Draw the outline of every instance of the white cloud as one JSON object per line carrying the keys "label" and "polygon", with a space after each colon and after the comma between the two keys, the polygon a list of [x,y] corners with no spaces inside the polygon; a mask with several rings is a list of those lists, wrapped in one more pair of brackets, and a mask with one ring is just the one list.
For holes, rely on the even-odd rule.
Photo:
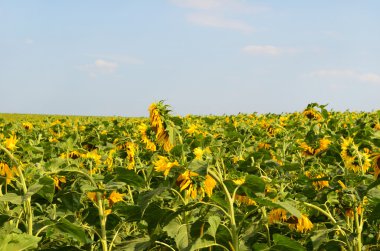
{"label": "white cloud", "polygon": [[314,77],[331,78],[341,78],[354,80],[362,82],[376,84],[380,84],[380,75],[375,73],[361,73],[361,72],[349,69],[323,69],[311,73],[310,76]]}
{"label": "white cloud", "polygon": [[223,1],[213,0],[171,0],[172,3],[178,6],[186,8],[190,8],[206,10],[213,9],[220,7],[220,6]]}
{"label": "white cloud", "polygon": [[97,59],[94,64],[94,65],[100,72],[105,73],[111,73],[115,72],[118,67],[118,64],[113,62],[108,61],[101,59]]}
{"label": "white cloud", "polygon": [[137,65],[144,64],[144,61],[138,58],[128,56],[124,55],[103,54],[102,54],[92,54],[87,56],[94,58],[101,58],[105,60],[110,61],[117,62],[118,64],[122,64]]}
{"label": "white cloud", "polygon": [[[249,33],[254,31],[253,27],[242,19],[244,17],[249,17],[253,14],[267,10],[270,8],[253,5],[248,1],[236,0],[170,0],[170,2],[179,7],[185,8],[196,12],[192,12],[186,15],[187,20],[192,24],[214,28],[222,28],[240,31],[244,33]],[[235,17],[237,16],[240,18],[230,18],[231,16]]]}
{"label": "white cloud", "polygon": [[273,56],[285,53],[294,53],[298,51],[297,49],[293,48],[278,47],[270,45],[250,45],[243,47],[242,51],[248,54],[253,55],[273,55]]}
{"label": "white cloud", "polygon": [[267,11],[269,8],[264,6],[260,6],[249,4],[245,1],[235,0],[171,0],[172,3],[180,7],[198,10],[215,11],[225,11],[239,13],[255,13],[263,11]]}
{"label": "white cloud", "polygon": [[218,16],[200,13],[196,13],[192,14],[189,14],[186,19],[190,22],[198,25],[211,27],[218,28],[222,28],[235,30],[240,31],[246,33],[252,32],[253,28],[245,22],[238,20],[231,19],[227,19],[221,16]]}
{"label": "white cloud", "polygon": [[79,66],[79,70],[83,71],[88,73],[90,77],[94,78],[98,76],[100,74],[114,74],[119,66],[116,62],[113,62],[102,59],[97,59],[92,63]]}

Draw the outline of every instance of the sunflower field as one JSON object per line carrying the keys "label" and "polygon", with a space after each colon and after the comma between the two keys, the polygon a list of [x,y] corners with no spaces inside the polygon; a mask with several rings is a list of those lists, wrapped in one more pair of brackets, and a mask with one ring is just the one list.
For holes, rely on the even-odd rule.
{"label": "sunflower field", "polygon": [[115,250],[230,250],[235,251],[258,250],[380,250],[380,112],[342,112],[328,111],[324,105],[310,104],[301,112],[278,114],[242,114],[227,116],[172,116],[169,106],[160,101],[149,106],[149,118],[108,118],[57,116],[0,116],[0,250]]}

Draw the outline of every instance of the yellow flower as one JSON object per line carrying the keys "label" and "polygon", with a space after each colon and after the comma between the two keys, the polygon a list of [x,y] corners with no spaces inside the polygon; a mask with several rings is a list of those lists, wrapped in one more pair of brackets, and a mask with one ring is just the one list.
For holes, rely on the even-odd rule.
{"label": "yellow flower", "polygon": [[379,154],[374,158],[373,162],[374,176],[375,180],[379,177],[380,173],[380,154]]}
{"label": "yellow flower", "polygon": [[241,156],[233,156],[232,159],[233,163],[235,164],[239,161],[243,160],[245,159]]}
{"label": "yellow flower", "polygon": [[262,142],[261,141],[258,145],[259,150],[260,149],[264,149],[268,150],[270,148],[270,144]]}
{"label": "yellow flower", "polygon": [[241,177],[243,178],[240,178],[232,180],[236,185],[240,185],[244,184],[245,180],[245,177]]}
{"label": "yellow flower", "polygon": [[141,139],[146,145],[146,149],[153,152],[156,151],[156,145],[150,140],[146,134],[147,128],[148,127],[144,124],[140,124],[138,127],[138,129],[141,135]]}
{"label": "yellow flower", "polygon": [[155,166],[155,170],[159,172],[164,172],[164,176],[166,177],[169,173],[171,168],[177,166],[179,166],[179,164],[177,161],[171,162],[169,162],[168,158],[167,158],[163,156],[158,156],[158,160],[153,162],[154,166]]}
{"label": "yellow flower", "polygon": [[206,178],[204,182],[204,190],[208,196],[208,197],[212,197],[211,196],[216,185],[216,181],[209,175],[206,175]]}
{"label": "yellow flower", "polygon": [[111,207],[116,203],[122,201],[123,201],[123,196],[124,198],[125,194],[121,194],[115,191],[113,191],[110,195],[108,199],[110,207]]}
{"label": "yellow flower", "polygon": [[180,187],[180,191],[182,191],[186,189],[186,196],[187,198],[190,197],[194,199],[197,197],[197,191],[196,186],[193,181],[192,178],[198,176],[198,173],[193,172],[189,170],[188,170],[181,174],[180,174],[176,181],[176,184]]}
{"label": "yellow flower", "polygon": [[97,192],[87,192],[87,196],[91,201],[95,202],[99,201],[97,199]]}
{"label": "yellow flower", "polygon": [[29,122],[26,122],[22,123],[22,125],[26,130],[30,130],[33,129],[33,124]]}
{"label": "yellow flower", "polygon": [[346,138],[348,139],[343,139],[341,146],[342,152],[341,150],[341,155],[347,169],[352,170],[355,172],[361,172],[366,173],[371,166],[369,154],[364,152],[364,153],[359,151],[358,147],[354,142],[352,138]]}
{"label": "yellow flower", "polygon": [[53,179],[54,179],[54,183],[55,187],[59,190],[61,190],[60,184],[61,185],[62,183],[66,183],[66,178],[63,176],[59,176],[61,177],[54,176]]}
{"label": "yellow flower", "polygon": [[149,108],[150,116],[150,123],[153,130],[156,134],[156,139],[157,143],[161,146],[163,146],[164,150],[168,152],[173,148],[173,146],[170,141],[169,136],[164,126],[163,120],[162,120],[159,107],[156,103],[152,103]]}
{"label": "yellow flower", "polygon": [[192,135],[198,132],[198,126],[195,124],[191,124],[187,130],[186,128],[186,132],[191,135]]}
{"label": "yellow flower", "polygon": [[127,169],[130,170],[134,168],[135,164],[135,159],[136,145],[132,142],[127,142],[126,145],[127,156],[129,163]]}
{"label": "yellow flower", "polygon": [[247,205],[257,205],[257,203],[252,199],[247,196],[243,195],[240,195],[236,194],[235,197],[235,201],[239,203],[241,203]]}
{"label": "yellow flower", "polygon": [[320,113],[315,110],[311,108],[310,108],[303,110],[303,115],[307,117],[308,119],[315,120],[322,120],[322,117]]}
{"label": "yellow flower", "polygon": [[6,148],[11,151],[15,150],[17,148],[16,146],[16,142],[17,144],[18,140],[16,136],[16,135],[12,134],[9,138],[5,139],[4,143]]}
{"label": "yellow flower", "polygon": [[97,149],[96,149],[92,151],[87,153],[88,154],[83,155],[85,156],[85,158],[94,160],[96,164],[99,164],[100,162],[101,156],[97,153]]}
{"label": "yellow flower", "polygon": [[10,184],[10,183],[15,176],[18,176],[18,173],[16,167],[10,168],[7,163],[0,162],[0,175],[4,177],[6,177],[6,184]]}
{"label": "yellow flower", "polygon": [[[320,190],[324,188],[329,186],[329,184],[328,180],[320,180],[316,181],[313,181],[312,183],[314,187],[318,190]],[[323,174],[318,174],[314,176],[309,172],[311,171],[306,171],[305,174],[308,178],[313,179],[321,179],[325,177],[325,175]]]}
{"label": "yellow flower", "polygon": [[269,212],[268,216],[268,220],[270,224],[272,224],[278,222],[283,222],[287,220],[287,211],[281,208],[277,208],[279,209],[274,209]]}
{"label": "yellow flower", "polygon": [[296,218],[296,222],[294,223],[289,223],[289,228],[298,232],[304,233],[312,229],[313,225],[312,223],[306,215],[305,216],[303,213],[301,218]]}

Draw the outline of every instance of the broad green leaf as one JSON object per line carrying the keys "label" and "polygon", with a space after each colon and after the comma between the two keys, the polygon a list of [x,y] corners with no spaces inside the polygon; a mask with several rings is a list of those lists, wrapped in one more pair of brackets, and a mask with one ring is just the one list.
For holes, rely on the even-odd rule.
{"label": "broad green leaf", "polygon": [[37,237],[23,233],[18,234],[16,233],[12,233],[3,235],[5,234],[0,235],[0,250],[9,251],[16,251],[31,250],[35,250],[38,246],[38,244],[41,239],[40,237]]}
{"label": "broad green leaf", "polygon": [[138,221],[141,219],[142,213],[141,209],[139,206],[131,205],[127,205],[123,202],[121,202],[115,204],[112,209],[113,213],[117,214],[118,216],[123,217],[125,221],[129,222]]}
{"label": "broad green leaf", "polygon": [[275,244],[269,249],[272,250],[281,251],[285,250],[290,251],[306,251],[306,250],[301,244],[294,240],[282,235],[278,234],[273,234],[273,240]]}
{"label": "broad green leaf", "polygon": [[205,233],[215,238],[216,233],[221,221],[220,217],[215,215],[211,215],[213,216],[209,216],[208,221],[208,222],[210,225],[210,226]]}
{"label": "broad green leaf", "polygon": [[144,179],[133,171],[134,170],[128,170],[124,168],[120,168],[120,167],[115,169],[115,174],[116,176],[115,181],[120,181],[125,183],[128,185],[136,187],[142,187],[144,184]]}
{"label": "broad green leaf", "polygon": [[0,201],[7,202],[9,202],[13,204],[20,205],[21,205],[23,201],[23,197],[18,195],[14,193],[7,193],[7,194],[0,196]]}
{"label": "broad green leaf", "polygon": [[152,242],[148,236],[145,237],[138,238],[130,240],[129,240],[124,244],[117,249],[118,250],[139,251],[143,251],[148,250],[151,246],[151,242]]}
{"label": "broad green leaf", "polygon": [[52,178],[45,176],[41,178],[40,178],[38,182],[41,186],[42,185],[41,189],[37,192],[39,195],[47,200],[51,203],[54,197],[55,189],[54,181]]}
{"label": "broad green leaf", "polygon": [[202,238],[198,238],[190,247],[190,249],[186,249],[190,251],[198,250],[210,247],[215,246],[216,243],[214,241],[208,240]]}
{"label": "broad green leaf", "polygon": [[302,218],[302,215],[300,211],[291,204],[293,203],[289,201],[286,201],[282,202],[277,202],[275,203],[279,205],[284,209],[288,211],[288,212],[294,216],[296,216],[298,218]]}
{"label": "broad green leaf", "polygon": [[265,189],[265,183],[260,177],[253,175],[248,175],[247,177],[246,175],[245,181],[241,187],[245,192],[247,195],[253,198],[257,196],[254,195],[254,193],[263,193]]}
{"label": "broad green leaf", "polygon": [[37,183],[34,184],[29,187],[28,188],[27,193],[25,195],[26,198],[30,197],[34,194],[38,192],[43,186],[44,185],[42,185],[37,182]]}
{"label": "broad green leaf", "polygon": [[192,161],[191,162],[188,167],[188,169],[199,174],[199,175],[204,176],[207,174],[207,170],[208,164],[206,161],[196,159]]}
{"label": "broad green leaf", "polygon": [[368,218],[368,221],[371,222],[379,221],[380,219],[380,203],[378,203],[373,209]]}
{"label": "broad green leaf", "polygon": [[329,238],[328,237],[329,232],[333,231],[335,230],[327,230],[323,229],[323,230],[314,231],[313,236],[311,236],[311,240],[313,245],[313,249],[315,250],[319,250],[319,248],[324,242],[328,241]]}
{"label": "broad green leaf", "polygon": [[86,234],[83,227],[74,224],[63,218],[61,218],[57,224],[54,227],[58,230],[69,235],[71,237],[82,244],[90,243],[88,242],[90,241]]}

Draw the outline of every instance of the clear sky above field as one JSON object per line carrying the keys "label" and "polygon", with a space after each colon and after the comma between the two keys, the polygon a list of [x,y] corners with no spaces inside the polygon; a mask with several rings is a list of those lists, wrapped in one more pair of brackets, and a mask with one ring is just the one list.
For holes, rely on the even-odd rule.
{"label": "clear sky above field", "polygon": [[149,104],[164,98],[177,114],[228,114],[242,112],[278,113],[300,111],[312,102],[330,105],[326,108],[336,110],[359,110],[370,111],[380,109],[380,0],[356,0],[282,1],[199,0],[115,1],[85,0],[43,1],[0,0],[0,112],[99,115],[146,116]]}

